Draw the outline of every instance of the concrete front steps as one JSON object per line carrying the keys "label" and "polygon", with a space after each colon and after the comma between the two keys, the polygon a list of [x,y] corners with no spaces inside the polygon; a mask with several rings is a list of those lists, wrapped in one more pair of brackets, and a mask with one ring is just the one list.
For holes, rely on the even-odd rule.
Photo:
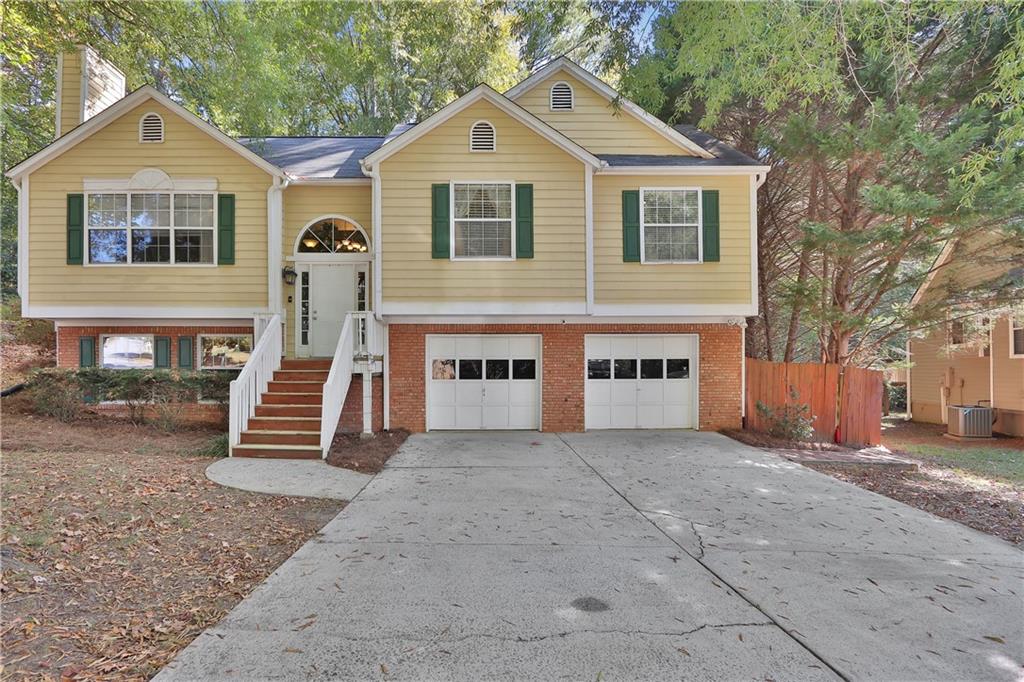
{"label": "concrete front steps", "polygon": [[285,359],[269,384],[267,393],[263,393],[255,410],[255,416],[249,419],[248,429],[240,434],[240,443],[233,448],[233,457],[299,459],[319,459],[322,455],[320,448],[320,419],[324,385],[330,369],[331,359]]}

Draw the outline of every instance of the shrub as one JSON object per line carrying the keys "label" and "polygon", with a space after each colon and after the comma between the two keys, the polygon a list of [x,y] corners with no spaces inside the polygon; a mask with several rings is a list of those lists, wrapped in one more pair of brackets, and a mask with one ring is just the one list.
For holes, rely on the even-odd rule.
{"label": "shrub", "polygon": [[889,398],[889,408],[890,412],[903,413],[907,411],[907,388],[905,384],[896,385],[890,384],[886,386]]}
{"label": "shrub", "polygon": [[194,451],[194,455],[209,457],[227,457],[229,453],[229,449],[228,434],[224,433],[213,437]]}
{"label": "shrub", "polygon": [[810,415],[810,407],[806,404],[798,403],[799,397],[797,390],[790,388],[790,395],[791,402],[777,408],[772,408],[760,401],[756,402],[756,408],[768,424],[768,434],[788,441],[807,442],[813,438],[813,423],[816,416]]}
{"label": "shrub", "polygon": [[83,408],[84,398],[81,387],[72,371],[48,369],[34,371],[29,392],[29,397],[35,413],[56,418],[63,422],[72,422],[80,416]]}

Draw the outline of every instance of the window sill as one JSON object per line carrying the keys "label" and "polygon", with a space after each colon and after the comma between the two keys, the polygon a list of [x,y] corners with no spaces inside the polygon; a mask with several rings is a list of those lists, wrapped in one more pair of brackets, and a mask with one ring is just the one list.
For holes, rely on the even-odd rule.
{"label": "window sill", "polygon": [[661,261],[663,260],[641,260],[641,265],[687,265],[704,264],[703,260]]}
{"label": "window sill", "polygon": [[493,262],[496,261],[500,262],[503,261],[515,261],[518,259],[514,256],[508,257],[461,257],[453,256],[448,260],[455,262],[489,261]]}

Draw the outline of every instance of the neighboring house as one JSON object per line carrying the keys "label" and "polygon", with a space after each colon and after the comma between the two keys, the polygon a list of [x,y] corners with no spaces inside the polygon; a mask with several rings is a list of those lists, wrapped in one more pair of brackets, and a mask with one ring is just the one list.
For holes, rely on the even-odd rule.
{"label": "neighboring house", "polygon": [[25,316],[56,321],[59,364],[244,369],[232,395],[232,444],[235,455],[318,456],[331,441],[340,412],[343,426],[365,429],[525,429],[555,431],[613,428],[717,428],[741,426],[744,317],[757,315],[756,194],[768,168],[694,128],[667,126],[567,59],[555,60],[503,95],[482,84],[418,124],[398,125],[387,137],[231,138],[147,86],[97,112],[82,104],[110,96],[94,91],[94,71],[113,68],[85,49],[63,59],[58,110],[63,136],[6,173],[19,189],[19,286]]}
{"label": "neighboring house", "polygon": [[[994,431],[1009,435],[1024,436],[1024,318],[1000,313],[969,315],[952,306],[949,310],[947,320],[928,329],[923,337],[910,339],[907,352],[911,363],[908,385],[908,408],[912,420],[945,425],[948,405],[990,406],[995,409]],[[946,300],[949,291],[977,286],[1009,273],[1009,266],[974,258],[959,244],[950,242],[942,251],[926,281],[915,294],[911,304],[915,306]],[[972,328],[980,330],[980,334],[971,332]],[[1023,254],[1018,262],[1024,263]]]}

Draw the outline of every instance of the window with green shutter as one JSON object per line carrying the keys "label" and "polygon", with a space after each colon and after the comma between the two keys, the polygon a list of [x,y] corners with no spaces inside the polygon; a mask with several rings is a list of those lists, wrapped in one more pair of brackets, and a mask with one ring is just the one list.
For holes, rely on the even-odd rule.
{"label": "window with green shutter", "polygon": [[719,206],[719,190],[703,190],[702,195],[702,234],[703,262],[720,262],[720,240],[719,233],[720,229]]}
{"label": "window with green shutter", "polygon": [[67,244],[66,263],[70,264],[83,265],[84,235],[84,194],[67,194],[66,232]]}
{"label": "window with green shutter", "polygon": [[218,265],[233,265],[235,261],[235,194],[219,194],[217,204],[217,215],[218,223],[217,227],[218,247]]}
{"label": "window with green shutter", "polygon": [[640,190],[623,190],[622,195],[623,247],[623,262],[640,262]]}
{"label": "window with green shutter", "polygon": [[92,367],[96,366],[96,338],[87,336],[79,336],[79,367]]}
{"label": "window with green shutter", "polygon": [[533,234],[534,222],[533,199],[533,184],[515,184],[516,237],[516,258],[534,258],[534,243]]}
{"label": "window with green shutter", "polygon": [[449,184],[432,184],[432,258],[450,258],[450,191]]}
{"label": "window with green shutter", "polygon": [[181,369],[186,369],[190,370],[194,368],[194,360],[195,356],[194,347],[194,338],[189,336],[178,337],[178,367]]}
{"label": "window with green shutter", "polygon": [[154,366],[157,368],[171,368],[171,341],[170,337],[162,336],[154,337]]}

